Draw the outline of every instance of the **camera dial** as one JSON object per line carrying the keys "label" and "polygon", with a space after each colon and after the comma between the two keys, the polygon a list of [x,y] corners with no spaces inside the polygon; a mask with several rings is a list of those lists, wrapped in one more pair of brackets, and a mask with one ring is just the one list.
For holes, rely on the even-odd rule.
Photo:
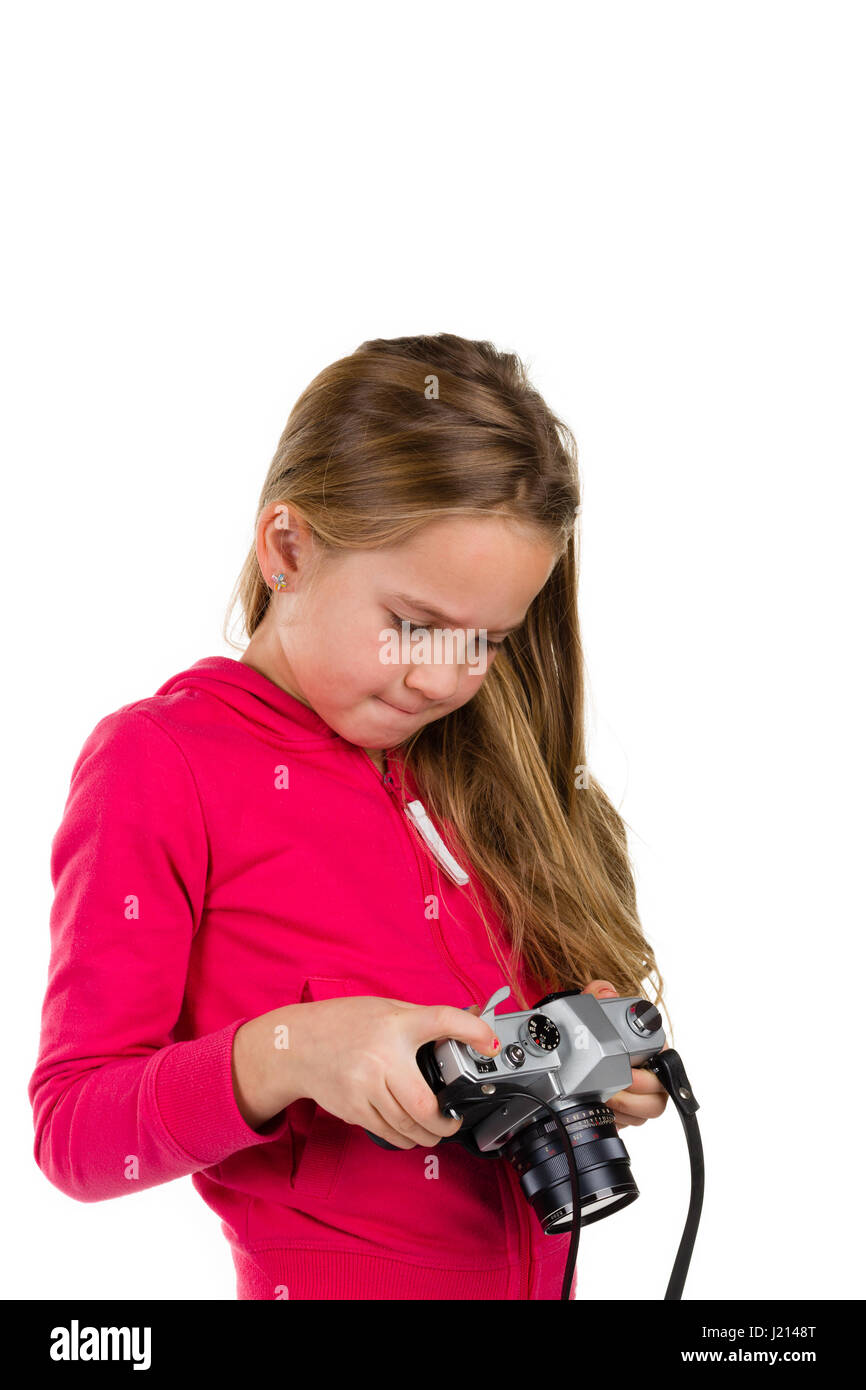
{"label": "camera dial", "polygon": [[634,1033],[643,1037],[655,1032],[661,1028],[661,1016],[657,1008],[645,999],[640,999],[630,1006],[626,1014],[627,1022]]}
{"label": "camera dial", "polygon": [[519,1033],[520,1040],[529,1052],[537,1056],[543,1056],[555,1050],[560,1044],[560,1035],[559,1030],[553,1020],[544,1014],[534,1013],[520,1026]]}

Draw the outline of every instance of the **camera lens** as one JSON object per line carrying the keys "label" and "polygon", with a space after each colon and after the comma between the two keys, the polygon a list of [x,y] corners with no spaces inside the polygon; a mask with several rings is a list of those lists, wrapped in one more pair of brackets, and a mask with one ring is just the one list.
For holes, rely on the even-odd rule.
{"label": "camera lens", "polygon": [[[638,1197],[639,1190],[632,1176],[628,1154],[617,1132],[613,1111],[601,1102],[585,1102],[556,1111],[570,1136],[578,1177],[581,1205],[581,1228],[627,1205]],[[572,1229],[573,1209],[571,1178],[563,1139],[550,1114],[541,1120],[530,1124],[507,1142],[502,1151],[520,1177],[522,1190],[535,1211],[545,1233],[556,1234]]]}

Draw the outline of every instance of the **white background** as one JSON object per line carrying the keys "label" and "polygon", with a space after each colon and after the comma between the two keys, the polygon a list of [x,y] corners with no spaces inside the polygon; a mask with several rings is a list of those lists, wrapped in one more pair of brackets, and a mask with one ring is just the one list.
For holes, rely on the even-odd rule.
{"label": "white background", "polygon": [[[576,431],[583,482],[581,609],[591,695],[590,762],[629,825],[644,927],[658,954],[679,1049],[699,1100],[707,1189],[686,1298],[863,1298],[860,1051],[863,971],[862,527],[864,447],[863,7],[845,3],[463,4],[151,4],[8,4],[3,11],[0,78],[3,125],[3,546],[7,668],[3,689],[5,1004],[3,1090],[4,1296],[234,1299],[234,1270],[218,1221],[185,1179],[108,1202],[81,1205],[54,1189],[34,1164],[27,1086],[35,1061],[48,955],[49,853],[78,751],[97,720],[203,656],[224,652],[219,623],[249,542],[262,479],[292,404],[317,371],[370,337],[449,331],[518,351],[546,400]],[[689,1169],[680,1121],[671,1103],[662,1118],[624,1132],[641,1199],[581,1235],[580,1299],[662,1298],[686,1214]]]}

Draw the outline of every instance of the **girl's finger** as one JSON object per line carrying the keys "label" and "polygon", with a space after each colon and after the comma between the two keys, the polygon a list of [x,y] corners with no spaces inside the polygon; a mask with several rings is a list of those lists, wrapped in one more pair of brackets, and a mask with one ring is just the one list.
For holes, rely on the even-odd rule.
{"label": "girl's finger", "polygon": [[[408,1147],[410,1143],[406,1134],[393,1128],[391,1124],[382,1111],[370,1102],[369,1110],[374,1122],[366,1122],[366,1127],[394,1146],[402,1149]],[[410,1142],[415,1146],[415,1141]]]}
{"label": "girl's finger", "polygon": [[621,1112],[630,1118],[637,1117],[641,1119],[656,1118],[662,1114],[666,1106],[667,1096],[662,1099],[654,1096],[647,1096],[635,1097],[626,1092],[620,1092],[617,1097],[612,1098],[606,1103],[616,1112]]}
{"label": "girl's finger", "polygon": [[[455,1133],[453,1117],[443,1115],[429,1088],[419,1073],[420,1088],[413,1077],[413,1085],[406,1084],[402,1076],[398,1075],[384,1079],[384,1095],[377,1097],[376,1104],[388,1122],[397,1130],[408,1127],[409,1135],[414,1141],[427,1147],[435,1146],[441,1139]],[[419,1108],[428,1108],[430,1113],[426,1119],[416,1118]]]}
{"label": "girl's finger", "polygon": [[668,1094],[660,1079],[652,1072],[642,1068],[631,1068],[632,1084],[625,1090],[632,1091],[638,1094],[657,1093]]}

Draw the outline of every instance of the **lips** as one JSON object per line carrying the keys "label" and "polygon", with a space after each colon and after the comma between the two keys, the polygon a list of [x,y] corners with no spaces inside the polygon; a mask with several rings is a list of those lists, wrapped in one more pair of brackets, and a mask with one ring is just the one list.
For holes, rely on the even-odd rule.
{"label": "lips", "polygon": [[378,697],[387,707],[392,709],[405,715],[416,715],[421,713],[421,710],[406,710],[394,705],[380,697]]}

